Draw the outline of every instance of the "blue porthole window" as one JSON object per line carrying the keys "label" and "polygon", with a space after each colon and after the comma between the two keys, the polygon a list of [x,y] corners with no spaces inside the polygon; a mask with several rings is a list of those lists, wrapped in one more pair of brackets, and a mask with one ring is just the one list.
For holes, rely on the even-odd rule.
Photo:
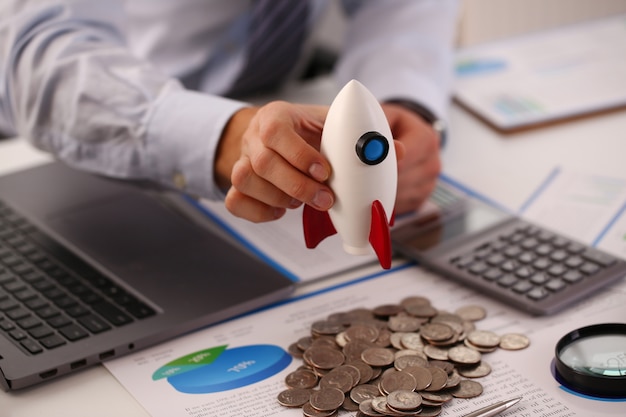
{"label": "blue porthole window", "polygon": [[357,155],[361,161],[368,165],[376,165],[384,161],[388,154],[389,150],[389,141],[381,134],[373,130],[362,135],[358,140],[356,144],[356,151]]}

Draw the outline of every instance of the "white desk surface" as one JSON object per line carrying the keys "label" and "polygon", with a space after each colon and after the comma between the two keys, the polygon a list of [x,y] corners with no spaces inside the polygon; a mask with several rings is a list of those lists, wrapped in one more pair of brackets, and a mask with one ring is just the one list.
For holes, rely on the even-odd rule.
{"label": "white desk surface", "polygon": [[[450,112],[450,138],[443,153],[444,173],[515,210],[520,207],[554,167],[559,166],[600,174],[623,177],[626,173],[625,157],[626,153],[626,110],[510,135],[501,135],[477,120],[456,105],[452,105]],[[0,392],[0,416],[22,417],[45,416],[90,416],[94,417],[103,416],[147,417],[147,413],[104,367],[99,366],[39,386],[11,393]],[[25,141],[18,139],[0,140],[0,175],[49,160],[49,156],[33,149]],[[324,101],[318,97],[309,101],[316,102]]]}

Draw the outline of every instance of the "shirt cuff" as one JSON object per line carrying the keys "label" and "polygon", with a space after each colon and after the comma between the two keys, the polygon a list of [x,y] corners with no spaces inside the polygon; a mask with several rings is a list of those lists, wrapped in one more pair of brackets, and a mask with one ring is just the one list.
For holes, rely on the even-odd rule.
{"label": "shirt cuff", "polygon": [[217,187],[214,177],[215,153],[224,127],[235,112],[248,105],[246,103],[187,90],[177,90],[166,93],[159,101],[149,120],[147,130],[147,143],[148,167],[152,171],[150,176],[162,185],[171,188],[175,188],[193,196],[217,200],[224,198],[224,192]]}

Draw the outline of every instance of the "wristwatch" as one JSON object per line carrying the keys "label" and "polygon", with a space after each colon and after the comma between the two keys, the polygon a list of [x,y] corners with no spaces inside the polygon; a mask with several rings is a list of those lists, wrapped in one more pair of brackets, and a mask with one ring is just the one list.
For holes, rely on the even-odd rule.
{"label": "wristwatch", "polygon": [[420,104],[414,101],[402,99],[391,99],[384,102],[400,105],[416,113],[432,127],[439,136],[440,142],[440,146],[442,149],[445,144],[447,136],[447,130],[445,122],[437,117],[432,111]]}

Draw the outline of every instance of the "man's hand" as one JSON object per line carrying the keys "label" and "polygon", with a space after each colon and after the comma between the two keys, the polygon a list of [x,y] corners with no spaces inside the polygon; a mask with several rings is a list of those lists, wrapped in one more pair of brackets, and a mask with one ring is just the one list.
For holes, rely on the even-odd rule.
{"label": "man's hand", "polygon": [[398,155],[398,186],[395,210],[397,214],[401,214],[416,210],[425,202],[435,187],[437,179],[441,169],[441,164],[439,150],[439,137],[432,127],[416,114],[410,110],[398,104],[384,103],[382,106],[387,118],[396,143],[396,148]]}
{"label": "man's hand", "polygon": [[218,184],[225,189],[229,187],[225,201],[226,208],[235,215],[257,223],[281,218],[288,208],[295,208],[304,203],[321,210],[328,210],[334,202],[334,195],[325,182],[330,174],[330,166],[319,152],[322,129],[328,108],[323,106],[300,105],[277,101],[258,108],[248,108],[241,110],[234,115],[225,129],[217,152],[215,166]]}

